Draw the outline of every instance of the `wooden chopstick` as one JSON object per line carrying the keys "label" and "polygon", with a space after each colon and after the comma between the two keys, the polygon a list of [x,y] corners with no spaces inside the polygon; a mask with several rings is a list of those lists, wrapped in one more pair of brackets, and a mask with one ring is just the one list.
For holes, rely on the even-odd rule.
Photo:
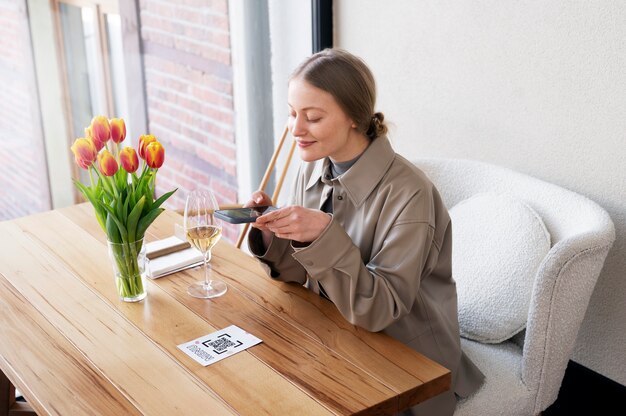
{"label": "wooden chopstick", "polygon": [[243,204],[224,204],[219,206],[219,210],[222,210],[235,209],[243,207]]}
{"label": "wooden chopstick", "polygon": [[146,257],[150,260],[166,255],[179,251],[192,247],[190,243],[186,241],[181,241],[181,242],[171,246],[162,248],[151,252],[146,254]]}
{"label": "wooden chopstick", "polygon": [[[259,187],[259,191],[264,191],[266,187],[277,160],[279,154],[287,136],[288,132],[288,125],[285,125],[282,135],[278,144],[271,158],[266,170],[263,178]],[[251,224],[246,223],[239,235],[236,245],[237,248],[240,248],[247,233]],[[288,166],[288,162],[283,170],[281,178],[281,186]],[[291,154],[294,152],[290,151],[289,160],[291,159]],[[275,202],[274,196],[271,202]],[[276,199],[277,197],[276,193],[275,191]]]}
{"label": "wooden chopstick", "polygon": [[288,126],[286,125],[284,129],[278,145],[275,150],[266,169],[264,176],[259,187],[259,190],[264,191],[269,181],[272,172],[275,166],[276,162],[286,138],[288,131]]}
{"label": "wooden chopstick", "polygon": [[280,177],[277,182],[272,198],[273,205],[276,205],[278,202],[278,198],[289,166],[296,146],[296,141],[294,140],[291,144],[289,152],[287,157]]}

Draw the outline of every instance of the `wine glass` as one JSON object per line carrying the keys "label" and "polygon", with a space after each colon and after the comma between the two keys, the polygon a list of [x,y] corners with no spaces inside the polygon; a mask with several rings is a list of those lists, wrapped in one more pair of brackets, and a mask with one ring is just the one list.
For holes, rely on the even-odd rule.
{"label": "wine glass", "polygon": [[222,232],[222,225],[220,220],[214,217],[214,211],[219,209],[213,193],[207,190],[194,190],[187,196],[184,215],[184,227],[186,236],[191,245],[201,252],[204,257],[204,262],[205,280],[195,283],[188,287],[187,293],[193,297],[202,298],[209,298],[218,297],[224,294],[227,290],[226,284],[220,280],[209,280],[210,270],[209,262],[211,257],[211,249],[217,243],[221,236]]}

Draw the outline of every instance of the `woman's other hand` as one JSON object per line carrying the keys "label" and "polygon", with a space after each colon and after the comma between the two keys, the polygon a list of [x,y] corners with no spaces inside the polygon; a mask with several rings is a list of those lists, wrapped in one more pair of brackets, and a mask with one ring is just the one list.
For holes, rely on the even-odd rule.
{"label": "woman's other hand", "polygon": [[267,206],[272,205],[272,201],[269,195],[262,191],[257,191],[252,194],[251,198],[244,206],[244,207]]}
{"label": "woman's other hand", "polygon": [[[271,197],[262,191],[257,191],[252,194],[251,199],[243,207],[268,206],[272,205]],[[250,223],[251,226],[258,229],[262,232],[263,243],[266,250],[271,242],[273,233],[263,225],[259,225],[257,217],[257,222]]]}
{"label": "woman's other hand", "polygon": [[300,206],[289,206],[263,215],[257,218],[255,225],[260,229],[265,229],[271,231],[279,238],[288,239],[304,243],[311,242],[318,238],[331,221],[331,216],[323,211],[305,208]]}

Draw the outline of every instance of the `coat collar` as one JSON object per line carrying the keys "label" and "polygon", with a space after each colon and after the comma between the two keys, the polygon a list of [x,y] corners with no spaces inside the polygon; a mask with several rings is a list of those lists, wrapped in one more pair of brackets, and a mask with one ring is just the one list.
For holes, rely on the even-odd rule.
{"label": "coat collar", "polygon": [[[338,179],[344,189],[355,206],[360,206],[373,190],[380,181],[389,168],[395,157],[395,153],[387,137],[382,136],[373,140],[369,146],[357,161],[345,174],[341,175]],[[306,191],[321,181],[322,174],[329,171],[330,162],[328,157],[314,162],[315,166],[306,186]]]}

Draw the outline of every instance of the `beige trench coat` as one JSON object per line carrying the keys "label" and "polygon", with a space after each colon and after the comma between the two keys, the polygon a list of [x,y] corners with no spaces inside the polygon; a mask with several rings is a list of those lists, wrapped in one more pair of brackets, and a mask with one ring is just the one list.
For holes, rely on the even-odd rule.
{"label": "beige trench coat", "polygon": [[249,245],[252,252],[270,267],[272,277],[283,281],[304,284],[318,294],[320,285],[348,322],[371,331],[383,331],[444,366],[452,371],[452,390],[411,409],[415,415],[452,415],[456,405],[455,393],[463,398],[476,390],[482,382],[484,376],[461,351],[458,321],[456,286],[451,268],[452,232],[450,218],[437,190],[425,174],[408,161],[395,153],[386,137],[376,138],[352,167],[338,178],[331,179],[328,159],[302,164],[297,175],[292,203],[310,208],[320,209],[332,187],[333,207],[332,221],[317,239],[305,248],[294,248],[290,241],[275,237],[265,251],[258,229],[250,233]]}

